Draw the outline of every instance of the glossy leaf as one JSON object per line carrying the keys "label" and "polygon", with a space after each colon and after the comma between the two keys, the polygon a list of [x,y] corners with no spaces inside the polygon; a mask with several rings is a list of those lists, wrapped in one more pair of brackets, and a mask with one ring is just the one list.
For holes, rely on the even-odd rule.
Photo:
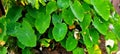
{"label": "glossy leaf", "polygon": [[82,48],[77,47],[77,48],[73,50],[73,54],[84,54],[84,49]]}
{"label": "glossy leaf", "polygon": [[92,40],[89,33],[89,30],[88,29],[84,31],[82,31],[82,33],[84,44],[85,44],[87,48],[91,48],[93,45]]}
{"label": "glossy leaf", "polygon": [[106,21],[108,21],[110,14],[110,8],[107,0],[99,0],[99,3],[98,0],[91,0],[91,2],[96,12]]}
{"label": "glossy leaf", "polygon": [[69,9],[65,9],[64,11],[63,9],[62,16],[65,22],[69,25],[73,25],[74,21],[74,17],[75,18],[71,10]]}
{"label": "glossy leaf", "polygon": [[34,32],[34,31],[31,26],[27,21],[23,21],[22,23],[22,27],[19,27],[15,30],[17,30],[15,36],[16,34],[16,36],[18,40],[19,41],[24,45],[29,47],[33,47],[36,46],[36,36]]}
{"label": "glossy leaf", "polygon": [[22,15],[22,7],[18,6],[15,6],[11,7],[8,11],[8,12],[6,16],[7,19],[9,19],[8,23],[9,22],[16,22]]}
{"label": "glossy leaf", "polygon": [[57,5],[55,1],[51,1],[47,3],[49,4],[46,5],[46,13],[49,14],[50,14],[56,10],[57,10]]}
{"label": "glossy leaf", "polygon": [[57,0],[57,3],[58,7],[64,9],[69,7],[69,1],[71,0]]}
{"label": "glossy leaf", "polygon": [[67,40],[66,41],[66,49],[67,51],[71,51],[75,49],[77,47],[78,41],[72,36],[68,36]]}
{"label": "glossy leaf", "polygon": [[91,22],[91,18],[92,19],[90,14],[86,14],[83,21],[80,23],[80,25],[82,29],[83,30],[89,29],[88,28]]}
{"label": "glossy leaf", "polygon": [[50,16],[50,15],[42,13],[40,13],[39,16],[40,17],[36,19],[35,24],[36,29],[38,30],[40,34],[42,34],[46,31],[50,24],[51,19]]}
{"label": "glossy leaf", "polygon": [[67,25],[64,23],[58,23],[60,24],[56,24],[53,29],[52,33],[54,38],[56,41],[60,41],[64,39],[66,35],[67,31]]}
{"label": "glossy leaf", "polygon": [[98,17],[95,17],[93,23],[94,26],[101,34],[106,35],[107,31],[108,31],[108,27],[107,22],[103,21]]}
{"label": "glossy leaf", "polygon": [[83,21],[84,17],[84,10],[81,4],[78,0],[75,0],[73,4],[71,0],[70,3],[70,7],[75,17],[81,22]]}

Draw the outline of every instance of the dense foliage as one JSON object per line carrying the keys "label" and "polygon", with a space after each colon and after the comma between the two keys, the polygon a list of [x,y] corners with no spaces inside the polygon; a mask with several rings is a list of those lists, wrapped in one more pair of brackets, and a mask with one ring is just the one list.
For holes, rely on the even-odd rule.
{"label": "dense foliage", "polygon": [[83,54],[86,52],[88,52],[90,54],[102,54],[102,51],[99,46],[102,41],[101,39],[100,41],[100,36],[104,36],[105,42],[105,47],[107,51],[108,54],[115,52],[118,50],[118,40],[120,40],[120,17],[115,11],[112,5],[109,0],[66,0],[5,0],[1,2],[3,2],[3,6],[5,7],[6,15],[2,16],[0,19],[0,54],[5,54],[9,52],[8,48],[9,49],[14,49],[12,48],[17,47],[21,48],[22,52],[22,54],[32,54],[35,52],[30,51],[32,48],[38,46],[36,45],[40,45],[40,47],[48,47],[52,45],[51,41],[55,42],[60,43],[62,47],[63,47],[68,51],[72,51],[73,54]]}

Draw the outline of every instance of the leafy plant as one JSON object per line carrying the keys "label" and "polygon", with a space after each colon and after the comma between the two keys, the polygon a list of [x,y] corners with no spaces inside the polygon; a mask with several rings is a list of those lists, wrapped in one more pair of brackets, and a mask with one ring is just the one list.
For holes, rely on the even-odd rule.
{"label": "leafy plant", "polygon": [[[100,37],[103,36],[105,37],[105,41],[110,40],[114,42],[112,45],[105,43],[102,44],[106,44],[105,47],[107,53],[111,53],[114,51],[115,53],[118,49],[118,40],[120,40],[120,31],[119,33],[120,27],[119,29],[120,23],[120,17],[115,11],[109,0],[66,0],[5,0],[4,2],[3,0],[4,7],[5,5],[6,14],[0,18],[0,53],[5,54],[9,52],[9,49],[13,49],[16,46],[21,49],[22,54],[33,54],[34,52],[32,51],[30,51],[39,45],[39,47],[50,47],[50,46],[55,44],[58,43],[68,51],[72,51],[73,54],[85,54],[86,52],[90,54],[101,54],[103,53],[102,50],[99,45],[100,45],[103,40],[100,40]],[[12,42],[11,42],[9,38],[13,38]],[[12,45],[12,43],[16,42],[18,42],[14,44],[16,45]],[[13,48],[10,47],[12,46]]]}

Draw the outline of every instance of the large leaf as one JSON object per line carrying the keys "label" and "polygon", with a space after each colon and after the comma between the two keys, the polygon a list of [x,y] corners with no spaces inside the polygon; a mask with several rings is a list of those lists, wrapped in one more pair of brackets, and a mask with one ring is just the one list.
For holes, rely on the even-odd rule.
{"label": "large leaf", "polygon": [[107,0],[98,0],[100,1],[96,0],[91,0],[92,5],[93,5],[95,10],[104,20],[108,21],[110,14],[110,8]]}
{"label": "large leaf", "polygon": [[64,39],[66,35],[67,31],[67,25],[64,23],[59,23],[55,25],[52,32],[53,36],[56,41],[60,41]]}
{"label": "large leaf", "polygon": [[49,27],[50,23],[51,20],[50,15],[42,13],[40,13],[38,18],[36,19],[35,24],[36,29],[38,30],[40,34],[43,34],[47,29]]}
{"label": "large leaf", "polygon": [[82,31],[82,33],[84,44],[85,44],[87,48],[91,48],[93,45],[92,40],[89,33],[89,30],[88,29],[84,31]]}
{"label": "large leaf", "polygon": [[8,11],[8,12],[6,16],[7,19],[9,19],[9,22],[16,22],[22,15],[22,7],[16,6],[11,7]]}
{"label": "large leaf", "polygon": [[57,10],[57,5],[55,1],[52,1],[48,2],[48,3],[46,7],[46,13],[49,14],[50,14],[56,10]]}
{"label": "large leaf", "polygon": [[106,35],[107,31],[108,31],[108,27],[107,22],[103,21],[98,17],[95,17],[93,23],[94,26],[101,34]]}
{"label": "large leaf", "polygon": [[70,7],[74,15],[77,19],[79,19],[80,22],[82,22],[84,18],[84,10],[81,4],[78,0],[75,0],[73,4],[71,0],[70,3]]}
{"label": "large leaf", "polygon": [[77,47],[77,48],[73,50],[73,54],[84,54],[84,49],[82,48]]}
{"label": "large leaf", "polygon": [[65,22],[69,25],[73,25],[74,21],[74,16],[71,10],[69,9],[65,9],[64,11],[63,9],[62,16]]}
{"label": "large leaf", "polygon": [[69,1],[71,0],[57,0],[57,4],[59,8],[65,9],[65,8],[69,7]]}
{"label": "large leaf", "polygon": [[68,36],[68,37],[66,41],[66,47],[67,51],[71,51],[76,48],[76,47],[78,43],[78,41],[72,36]]}
{"label": "large leaf", "polygon": [[27,21],[23,21],[22,23],[22,27],[17,27],[16,31],[17,29],[15,36],[16,34],[17,39],[24,45],[29,47],[33,47],[36,46],[36,36],[34,32],[34,31],[31,26]]}
{"label": "large leaf", "polygon": [[86,14],[86,17],[85,15],[84,19],[80,24],[80,25],[83,31],[84,30],[88,29],[88,28],[91,22],[91,18],[92,19],[90,14]]}

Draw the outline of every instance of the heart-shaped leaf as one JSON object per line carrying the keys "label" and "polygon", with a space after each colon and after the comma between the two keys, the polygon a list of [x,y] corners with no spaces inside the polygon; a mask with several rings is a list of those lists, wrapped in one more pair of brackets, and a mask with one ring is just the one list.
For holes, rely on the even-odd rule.
{"label": "heart-shaped leaf", "polygon": [[39,13],[39,17],[36,19],[35,24],[36,29],[38,30],[40,34],[42,34],[46,31],[50,24],[51,19],[50,16],[50,15],[42,13]]}
{"label": "heart-shaped leaf", "polygon": [[81,4],[78,0],[75,0],[73,4],[71,0],[70,3],[70,7],[75,17],[81,22],[83,21],[84,17],[84,10]]}
{"label": "heart-shaped leaf", "polygon": [[34,32],[34,31],[31,26],[27,21],[23,21],[22,23],[22,27],[17,27],[16,30],[17,30],[15,36],[16,34],[16,36],[18,40],[19,41],[24,45],[29,47],[33,47],[36,46],[36,39],[37,41],[36,36]]}
{"label": "heart-shaped leaf", "polygon": [[67,31],[67,25],[64,23],[59,23],[55,25],[52,32],[53,36],[56,41],[60,41],[64,39],[66,35]]}
{"label": "heart-shaped leaf", "polygon": [[57,4],[59,8],[65,9],[65,8],[69,7],[69,1],[71,0],[57,0]]}
{"label": "heart-shaped leaf", "polygon": [[91,0],[91,2],[96,12],[106,21],[108,21],[110,14],[110,8],[108,2],[110,1],[104,0],[98,0],[100,1],[96,0]]}

